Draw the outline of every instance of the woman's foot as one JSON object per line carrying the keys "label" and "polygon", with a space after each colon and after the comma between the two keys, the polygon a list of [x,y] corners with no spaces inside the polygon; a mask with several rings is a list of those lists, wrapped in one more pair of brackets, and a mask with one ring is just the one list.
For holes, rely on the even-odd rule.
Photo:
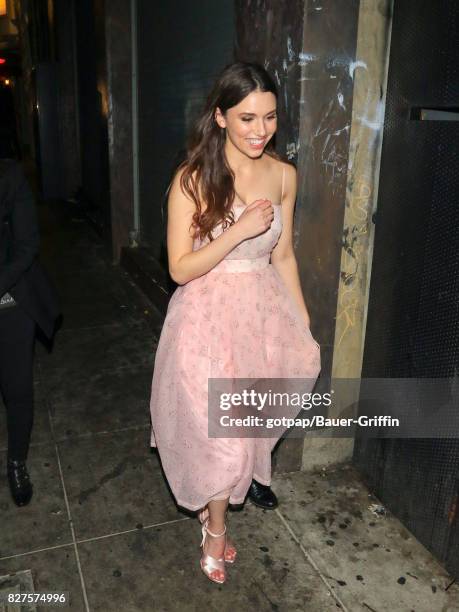
{"label": "woman's foot", "polygon": [[203,538],[201,544],[202,550],[202,554],[200,562],[201,569],[210,580],[219,584],[223,584],[226,580],[226,575],[224,554],[226,542],[226,525],[220,533],[214,532],[208,528],[209,521],[207,519],[202,527]]}
{"label": "woman's foot", "polygon": [[[225,562],[230,563],[234,563],[237,555],[237,551],[234,545],[231,540],[227,536],[226,540],[226,544],[224,552],[224,556]],[[207,506],[198,512],[198,519],[202,525],[208,520],[209,516],[209,512]]]}

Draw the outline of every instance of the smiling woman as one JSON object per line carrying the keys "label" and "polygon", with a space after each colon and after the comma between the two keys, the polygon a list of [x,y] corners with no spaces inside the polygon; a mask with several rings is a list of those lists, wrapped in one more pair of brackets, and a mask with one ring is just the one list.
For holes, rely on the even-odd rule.
{"label": "smiling woman", "polygon": [[[277,128],[276,99],[273,93],[269,92],[256,91],[251,93],[239,104],[227,111],[226,117],[218,107],[215,115],[217,124],[222,128],[227,130],[227,136],[235,147],[245,149],[248,155],[257,152],[261,153],[274,134]],[[257,110],[260,114],[252,112]]]}
{"label": "smiling woman", "polygon": [[265,70],[255,64],[236,63],[231,65],[224,71],[208,97],[206,107],[193,132],[189,142],[187,159],[183,166],[180,180],[182,188],[195,204],[196,209],[193,221],[201,238],[205,236],[212,240],[211,230],[223,219],[231,222],[232,205],[237,185],[234,169],[230,166],[227,153],[227,145],[231,146],[250,159],[261,158],[264,152],[278,160],[278,156],[274,149],[273,137],[277,128],[277,91],[274,82]]}
{"label": "smiling woman", "polygon": [[211,581],[222,583],[226,580],[225,563],[235,562],[236,549],[227,537],[225,520],[228,504],[242,504],[249,490],[257,490],[258,500],[270,493],[270,508],[276,507],[269,487],[271,480],[271,452],[279,438],[279,431],[259,438],[242,437],[218,438],[209,436],[209,379],[260,379],[305,378],[304,392],[311,391],[320,370],[320,348],[309,330],[309,317],[302,293],[292,243],[293,213],[296,194],[296,172],[294,167],[280,160],[273,147],[273,139],[277,126],[277,91],[269,74],[258,64],[235,63],[224,70],[211,93],[189,145],[187,158],[173,180],[168,203],[168,253],[170,274],[179,285],[171,298],[156,354],[151,397],[152,445],[157,447],[165,473],[178,505],[200,513],[203,534],[201,568]]}

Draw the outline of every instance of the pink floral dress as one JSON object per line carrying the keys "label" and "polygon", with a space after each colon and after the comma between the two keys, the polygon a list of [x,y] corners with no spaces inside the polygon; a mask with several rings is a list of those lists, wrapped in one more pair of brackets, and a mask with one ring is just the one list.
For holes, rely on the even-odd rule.
{"label": "pink floral dress", "polygon": [[[176,288],[169,303],[155,358],[150,407],[152,423],[151,445],[157,447],[165,474],[178,504],[190,510],[202,509],[209,500],[229,497],[232,504],[242,504],[253,478],[268,486],[271,481],[271,452],[279,438],[211,438],[208,434],[208,378],[302,378],[310,380],[311,391],[321,369],[320,350],[279,274],[270,262],[270,255],[282,231],[281,205],[274,204],[274,221],[270,228],[260,235],[242,242],[208,273]],[[244,205],[233,204],[235,219],[242,213]],[[195,239],[193,250],[197,250],[208,242]],[[220,224],[214,231],[214,238],[223,231]]]}

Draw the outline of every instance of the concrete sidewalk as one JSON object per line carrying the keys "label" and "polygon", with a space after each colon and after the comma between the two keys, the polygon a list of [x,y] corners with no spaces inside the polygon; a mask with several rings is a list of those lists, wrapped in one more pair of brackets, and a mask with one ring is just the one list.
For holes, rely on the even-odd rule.
{"label": "concrete sidewalk", "polygon": [[378,503],[363,486],[350,464],[325,471],[275,475],[273,486],[281,501],[278,511],[263,511],[247,502],[243,510],[230,513],[229,528],[239,552],[237,563],[229,569],[229,581],[221,587],[208,581],[199,569],[200,528],[197,520],[177,510],[163,476],[157,455],[149,449],[149,396],[155,348],[161,325],[161,316],[134,287],[125,273],[107,263],[102,244],[80,217],[45,208],[41,211],[46,260],[63,298],[65,321],[51,354],[37,346],[36,383],[36,417],[28,463],[36,492],[30,506],[17,509],[10,499],[4,474],[6,462],[5,413],[0,409],[0,577],[30,569],[35,591],[69,591],[71,610],[112,612],[252,609],[261,610],[326,612],[334,610],[373,612],[408,612],[459,611],[459,590],[439,564],[393,516],[375,513],[373,504]]}

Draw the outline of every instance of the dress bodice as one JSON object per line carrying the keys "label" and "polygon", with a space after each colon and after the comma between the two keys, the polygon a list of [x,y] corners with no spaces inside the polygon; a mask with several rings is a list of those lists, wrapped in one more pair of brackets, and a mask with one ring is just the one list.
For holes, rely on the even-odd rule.
{"label": "dress bodice", "polygon": [[[230,260],[263,260],[269,257],[272,251],[276,245],[280,236],[282,228],[281,204],[273,204],[274,212],[274,217],[270,227],[263,233],[251,238],[246,239],[240,243],[229,253],[225,257],[223,261]],[[239,218],[246,206],[233,203],[233,209],[235,221]],[[195,251],[209,243],[208,237],[201,241],[198,237],[194,241],[193,250]],[[212,233],[215,240],[223,231],[221,222],[214,229]],[[221,266],[219,263],[216,267]]]}

